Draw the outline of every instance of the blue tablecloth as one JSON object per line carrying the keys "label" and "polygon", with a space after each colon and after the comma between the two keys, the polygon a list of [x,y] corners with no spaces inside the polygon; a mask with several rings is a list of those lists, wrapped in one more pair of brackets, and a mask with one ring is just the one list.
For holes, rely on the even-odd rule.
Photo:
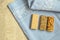
{"label": "blue tablecloth", "polygon": [[[27,37],[28,37],[29,40],[60,40],[60,19],[59,21],[60,18],[59,14],[60,16],[60,13],[59,12],[55,12],[43,11],[35,10],[31,10],[29,6],[30,4],[28,6],[28,0],[16,0],[12,3],[8,4],[8,6],[16,19],[22,29]],[[54,16],[55,20],[54,27],[54,31],[53,32],[49,32],[37,30],[32,30],[28,27],[30,26],[31,15],[35,13],[36,14],[50,16]],[[32,4],[32,6],[33,6],[33,5]]]}

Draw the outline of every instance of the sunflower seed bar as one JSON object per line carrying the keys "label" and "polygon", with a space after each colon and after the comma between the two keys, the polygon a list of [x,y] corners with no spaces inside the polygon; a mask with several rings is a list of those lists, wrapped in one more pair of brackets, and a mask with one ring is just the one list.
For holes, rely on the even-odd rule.
{"label": "sunflower seed bar", "polygon": [[40,17],[40,30],[46,30],[47,22],[47,17],[42,15]]}

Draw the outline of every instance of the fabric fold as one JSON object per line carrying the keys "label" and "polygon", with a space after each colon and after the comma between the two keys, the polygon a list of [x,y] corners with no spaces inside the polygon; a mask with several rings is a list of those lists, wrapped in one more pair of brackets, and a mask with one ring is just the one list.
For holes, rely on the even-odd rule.
{"label": "fabric fold", "polygon": [[30,9],[37,10],[44,10],[51,11],[55,11],[60,12],[60,1],[58,0],[28,0],[28,4]]}

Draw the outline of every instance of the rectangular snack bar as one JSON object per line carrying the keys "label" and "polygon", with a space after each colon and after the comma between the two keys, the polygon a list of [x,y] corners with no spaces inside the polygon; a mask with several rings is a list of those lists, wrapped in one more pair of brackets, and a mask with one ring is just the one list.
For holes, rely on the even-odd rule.
{"label": "rectangular snack bar", "polygon": [[38,29],[38,23],[39,15],[35,14],[33,14],[32,17],[31,28],[32,29]]}
{"label": "rectangular snack bar", "polygon": [[54,17],[48,17],[48,19],[47,30],[48,31],[52,32],[54,29]]}
{"label": "rectangular snack bar", "polygon": [[42,15],[40,17],[40,30],[46,30],[47,24],[47,17]]}

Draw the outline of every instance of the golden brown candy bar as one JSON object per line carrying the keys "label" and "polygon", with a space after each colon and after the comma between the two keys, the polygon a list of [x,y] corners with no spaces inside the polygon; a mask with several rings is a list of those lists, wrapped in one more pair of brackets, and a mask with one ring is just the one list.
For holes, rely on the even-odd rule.
{"label": "golden brown candy bar", "polygon": [[48,17],[48,19],[47,30],[48,31],[52,32],[54,29],[54,17]]}
{"label": "golden brown candy bar", "polygon": [[39,15],[35,14],[33,14],[32,17],[31,28],[32,29],[38,29],[38,23]]}
{"label": "golden brown candy bar", "polygon": [[40,17],[40,30],[46,30],[47,22],[47,17],[42,15]]}

